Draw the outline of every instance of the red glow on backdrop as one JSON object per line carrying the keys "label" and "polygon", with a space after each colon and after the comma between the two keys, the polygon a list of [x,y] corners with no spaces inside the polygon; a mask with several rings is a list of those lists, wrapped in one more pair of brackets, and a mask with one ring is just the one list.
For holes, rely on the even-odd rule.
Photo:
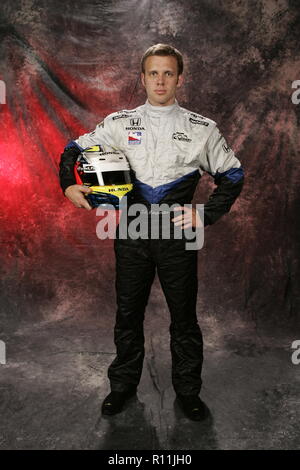
{"label": "red glow on backdrop", "polygon": [[[62,247],[72,245],[72,251],[81,250],[87,245],[97,245],[102,242],[97,239],[95,210],[90,212],[76,209],[63,195],[59,185],[58,168],[60,154],[67,143],[72,139],[90,130],[84,127],[77,117],[70,112],[40,77],[32,85],[26,80],[18,94],[19,100],[13,100],[13,109],[8,105],[1,105],[1,114],[2,128],[0,146],[0,166],[4,191],[2,195],[5,211],[1,211],[2,242],[6,252],[5,262],[7,268],[16,260],[16,252],[19,265],[36,263],[38,257],[48,260],[51,255],[49,248],[57,242]],[[101,119],[94,118],[95,126]]]}

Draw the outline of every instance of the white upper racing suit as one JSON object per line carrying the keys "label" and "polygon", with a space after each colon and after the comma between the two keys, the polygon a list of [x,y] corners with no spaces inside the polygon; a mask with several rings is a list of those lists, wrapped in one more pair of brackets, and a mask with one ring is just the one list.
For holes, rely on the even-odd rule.
{"label": "white upper racing suit", "polygon": [[131,110],[124,110],[110,114],[99,124],[93,132],[85,134],[70,143],[67,148],[70,152],[71,159],[67,159],[66,165],[61,164],[61,176],[62,186],[64,191],[69,184],[76,184],[72,164],[80,151],[94,145],[104,144],[118,148],[126,155],[131,168],[135,174],[134,185],[140,196],[150,203],[171,202],[187,203],[191,202],[197,184],[204,171],[210,174],[218,186],[222,186],[222,190],[217,188],[204,208],[205,225],[211,224],[228,211],[242,188],[244,178],[241,164],[227,144],[214,121],[180,107],[176,101],[173,105],[157,107],[151,105],[148,101],[143,105]]}
{"label": "white upper racing suit", "polygon": [[[151,207],[151,204],[174,203],[185,204],[190,203],[199,180],[204,171],[209,173],[217,186],[204,206],[204,226],[212,224],[228,211],[242,189],[244,178],[241,164],[227,144],[214,121],[179,106],[177,102],[169,106],[153,106],[148,102],[132,110],[124,110],[110,114],[96,128],[93,132],[82,135],[67,146],[61,157],[60,170],[60,179],[63,192],[69,185],[76,184],[73,168],[78,155],[82,150],[95,145],[109,145],[121,150],[128,159],[133,175],[133,189],[126,194],[130,202],[141,202]],[[117,234],[114,247],[116,256],[116,286],[118,307],[114,332],[117,355],[107,371],[113,391],[126,391],[138,385],[142,371],[144,351],[143,318],[156,269],[171,315],[170,327],[172,362],[172,382],[176,393],[183,395],[199,394],[201,386],[201,374],[203,355],[202,335],[197,321],[196,308],[198,283],[197,276],[197,250],[185,250],[185,240],[163,239],[120,239]]]}

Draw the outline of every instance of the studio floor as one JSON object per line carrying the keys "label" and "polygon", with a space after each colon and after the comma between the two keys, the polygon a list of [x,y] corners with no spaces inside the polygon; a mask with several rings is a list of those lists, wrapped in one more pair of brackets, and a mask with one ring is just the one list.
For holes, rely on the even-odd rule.
{"label": "studio floor", "polygon": [[204,335],[204,357],[202,398],[210,412],[204,422],[192,422],[183,415],[176,402],[171,380],[168,321],[148,313],[145,320],[146,352],[143,373],[137,395],[128,401],[122,413],[111,417],[101,417],[101,404],[109,389],[106,369],[115,356],[113,340],[113,318],[81,317],[68,316],[41,322],[21,322],[17,329],[2,338],[6,344],[6,364],[0,365],[0,404],[1,410],[0,449],[91,449],[128,450],[257,449],[300,449],[300,365],[293,365],[291,343],[297,339],[295,332],[287,333],[280,329],[260,331],[236,319],[228,323],[209,317],[198,320]]}

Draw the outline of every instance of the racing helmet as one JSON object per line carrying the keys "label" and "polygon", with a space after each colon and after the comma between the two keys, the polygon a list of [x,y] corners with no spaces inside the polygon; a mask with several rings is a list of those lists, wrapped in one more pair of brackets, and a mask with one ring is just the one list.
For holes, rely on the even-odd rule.
{"label": "racing helmet", "polygon": [[74,169],[77,184],[82,184],[91,188],[93,192],[85,195],[90,205],[94,208],[101,206],[112,205],[119,210],[121,199],[131,190],[133,186],[131,182],[130,167],[125,155],[121,151],[114,148],[102,145],[97,145],[85,149],[78,157]]}

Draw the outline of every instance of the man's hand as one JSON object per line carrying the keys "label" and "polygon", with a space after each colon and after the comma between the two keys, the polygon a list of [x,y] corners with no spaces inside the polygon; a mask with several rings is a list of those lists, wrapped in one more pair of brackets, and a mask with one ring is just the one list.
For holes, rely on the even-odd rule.
{"label": "man's hand", "polygon": [[71,185],[66,188],[65,192],[65,196],[78,208],[84,208],[88,210],[91,210],[92,208],[89,204],[84,195],[84,193],[88,193],[88,194],[92,192],[92,189],[86,186],[82,185],[74,184],[76,185]]}
{"label": "man's hand", "polygon": [[181,214],[172,219],[171,219],[175,224],[177,226],[181,226],[182,230],[183,229],[191,227],[196,228],[202,227],[204,226],[201,220],[200,216],[198,212],[195,208],[191,208],[182,206],[174,207],[174,211],[183,210],[185,211]]}

